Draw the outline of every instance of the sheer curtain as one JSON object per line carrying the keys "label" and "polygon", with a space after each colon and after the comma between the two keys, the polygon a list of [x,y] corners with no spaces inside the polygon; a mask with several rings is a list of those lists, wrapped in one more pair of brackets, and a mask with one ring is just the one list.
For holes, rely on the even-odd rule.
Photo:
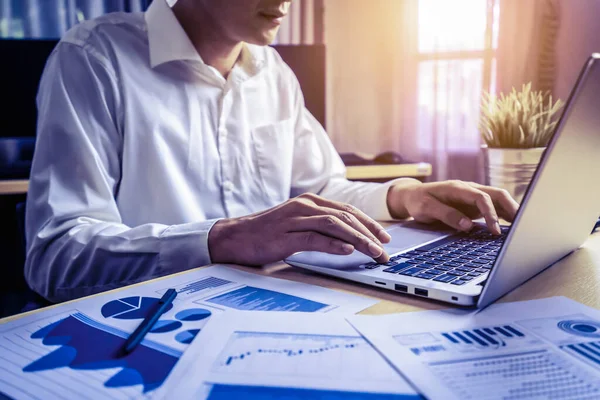
{"label": "sheer curtain", "polygon": [[120,11],[143,11],[151,0],[0,0],[0,37],[27,38],[59,38],[71,27],[82,20],[90,19],[109,12]]}
{"label": "sheer curtain", "polygon": [[324,0],[294,0],[291,4],[288,17],[283,22],[281,26],[276,40],[276,44],[289,45],[302,45],[323,44],[324,38],[323,22],[324,14]]}
{"label": "sheer curtain", "polygon": [[552,62],[542,61],[543,57],[552,59],[553,53],[541,52],[540,48],[553,45],[542,39],[541,29],[555,0],[369,0],[325,0],[325,35],[328,58],[328,114],[327,123],[332,140],[340,152],[358,152],[377,153],[389,150],[397,151],[408,160],[430,162],[433,166],[432,180],[459,179],[482,182],[484,177],[480,150],[481,142],[478,126],[482,90],[509,90],[535,78],[534,87],[545,70],[545,86],[552,80]]}

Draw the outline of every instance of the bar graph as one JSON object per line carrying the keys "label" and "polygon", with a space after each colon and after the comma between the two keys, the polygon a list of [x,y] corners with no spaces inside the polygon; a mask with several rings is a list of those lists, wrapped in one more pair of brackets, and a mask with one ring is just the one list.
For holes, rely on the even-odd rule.
{"label": "bar graph", "polygon": [[265,289],[250,286],[246,286],[235,290],[222,294],[206,300],[207,303],[215,304],[239,310],[276,311],[316,312],[329,306],[329,305],[296,296]]}
{"label": "bar graph", "polygon": [[597,369],[600,369],[600,341],[594,341],[596,342],[580,343],[561,346],[562,350],[566,352],[589,365]]}
{"label": "bar graph", "polygon": [[440,333],[449,343],[454,345],[463,346],[490,347],[502,347],[506,346],[508,341],[523,338],[525,338],[525,334],[513,326],[508,325],[493,327],[485,328],[477,328],[470,330],[447,332]]}
{"label": "bar graph", "polygon": [[401,345],[409,348],[412,353],[430,361],[453,354],[467,354],[505,350],[516,350],[539,342],[539,338],[532,336],[516,325],[504,325],[470,328],[470,329],[440,332],[424,332],[412,334],[394,336],[395,340]]}
{"label": "bar graph", "polygon": [[230,284],[233,282],[223,279],[214,277],[209,277],[196,281],[187,283],[176,288],[179,295],[192,295],[205,290],[209,290]]}

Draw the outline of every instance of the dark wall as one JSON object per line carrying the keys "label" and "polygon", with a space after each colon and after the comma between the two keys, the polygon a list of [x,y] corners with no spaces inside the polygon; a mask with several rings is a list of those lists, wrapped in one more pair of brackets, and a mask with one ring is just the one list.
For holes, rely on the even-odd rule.
{"label": "dark wall", "polygon": [[[35,40],[1,39],[0,44],[0,53],[4,61],[0,63],[0,93],[7,97],[6,106],[0,114],[0,137],[14,137],[35,136],[36,124],[36,108],[35,99],[40,78],[47,58],[56,44],[58,40]],[[306,106],[320,123],[325,127],[325,45],[279,45],[273,46],[298,77],[305,99]]]}

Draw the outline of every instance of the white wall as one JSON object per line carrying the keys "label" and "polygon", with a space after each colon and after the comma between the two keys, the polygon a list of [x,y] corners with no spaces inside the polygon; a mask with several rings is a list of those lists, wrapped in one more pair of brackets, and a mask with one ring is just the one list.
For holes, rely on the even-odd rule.
{"label": "white wall", "polygon": [[557,42],[557,74],[554,95],[566,100],[577,78],[579,71],[592,52],[600,52],[600,0],[561,0],[560,7],[561,18]]}

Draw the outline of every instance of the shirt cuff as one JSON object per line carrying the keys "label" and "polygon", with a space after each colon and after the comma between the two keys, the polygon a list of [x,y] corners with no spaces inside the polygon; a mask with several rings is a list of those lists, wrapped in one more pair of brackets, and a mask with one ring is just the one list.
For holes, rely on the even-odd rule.
{"label": "shirt cuff", "polygon": [[210,254],[208,246],[208,236],[210,231],[213,226],[219,219],[175,225],[171,226],[164,230],[160,237],[159,245],[160,258],[159,265],[162,273],[166,274],[170,274],[186,270],[192,268],[203,266],[211,263]]}
{"label": "shirt cuff", "polygon": [[371,192],[372,193],[367,194],[363,200],[363,211],[372,218],[378,221],[395,221],[391,214],[387,204],[387,198],[388,192],[391,186],[401,183],[405,184],[416,183],[414,182],[422,183],[414,178],[398,178],[379,185],[380,186]]}

